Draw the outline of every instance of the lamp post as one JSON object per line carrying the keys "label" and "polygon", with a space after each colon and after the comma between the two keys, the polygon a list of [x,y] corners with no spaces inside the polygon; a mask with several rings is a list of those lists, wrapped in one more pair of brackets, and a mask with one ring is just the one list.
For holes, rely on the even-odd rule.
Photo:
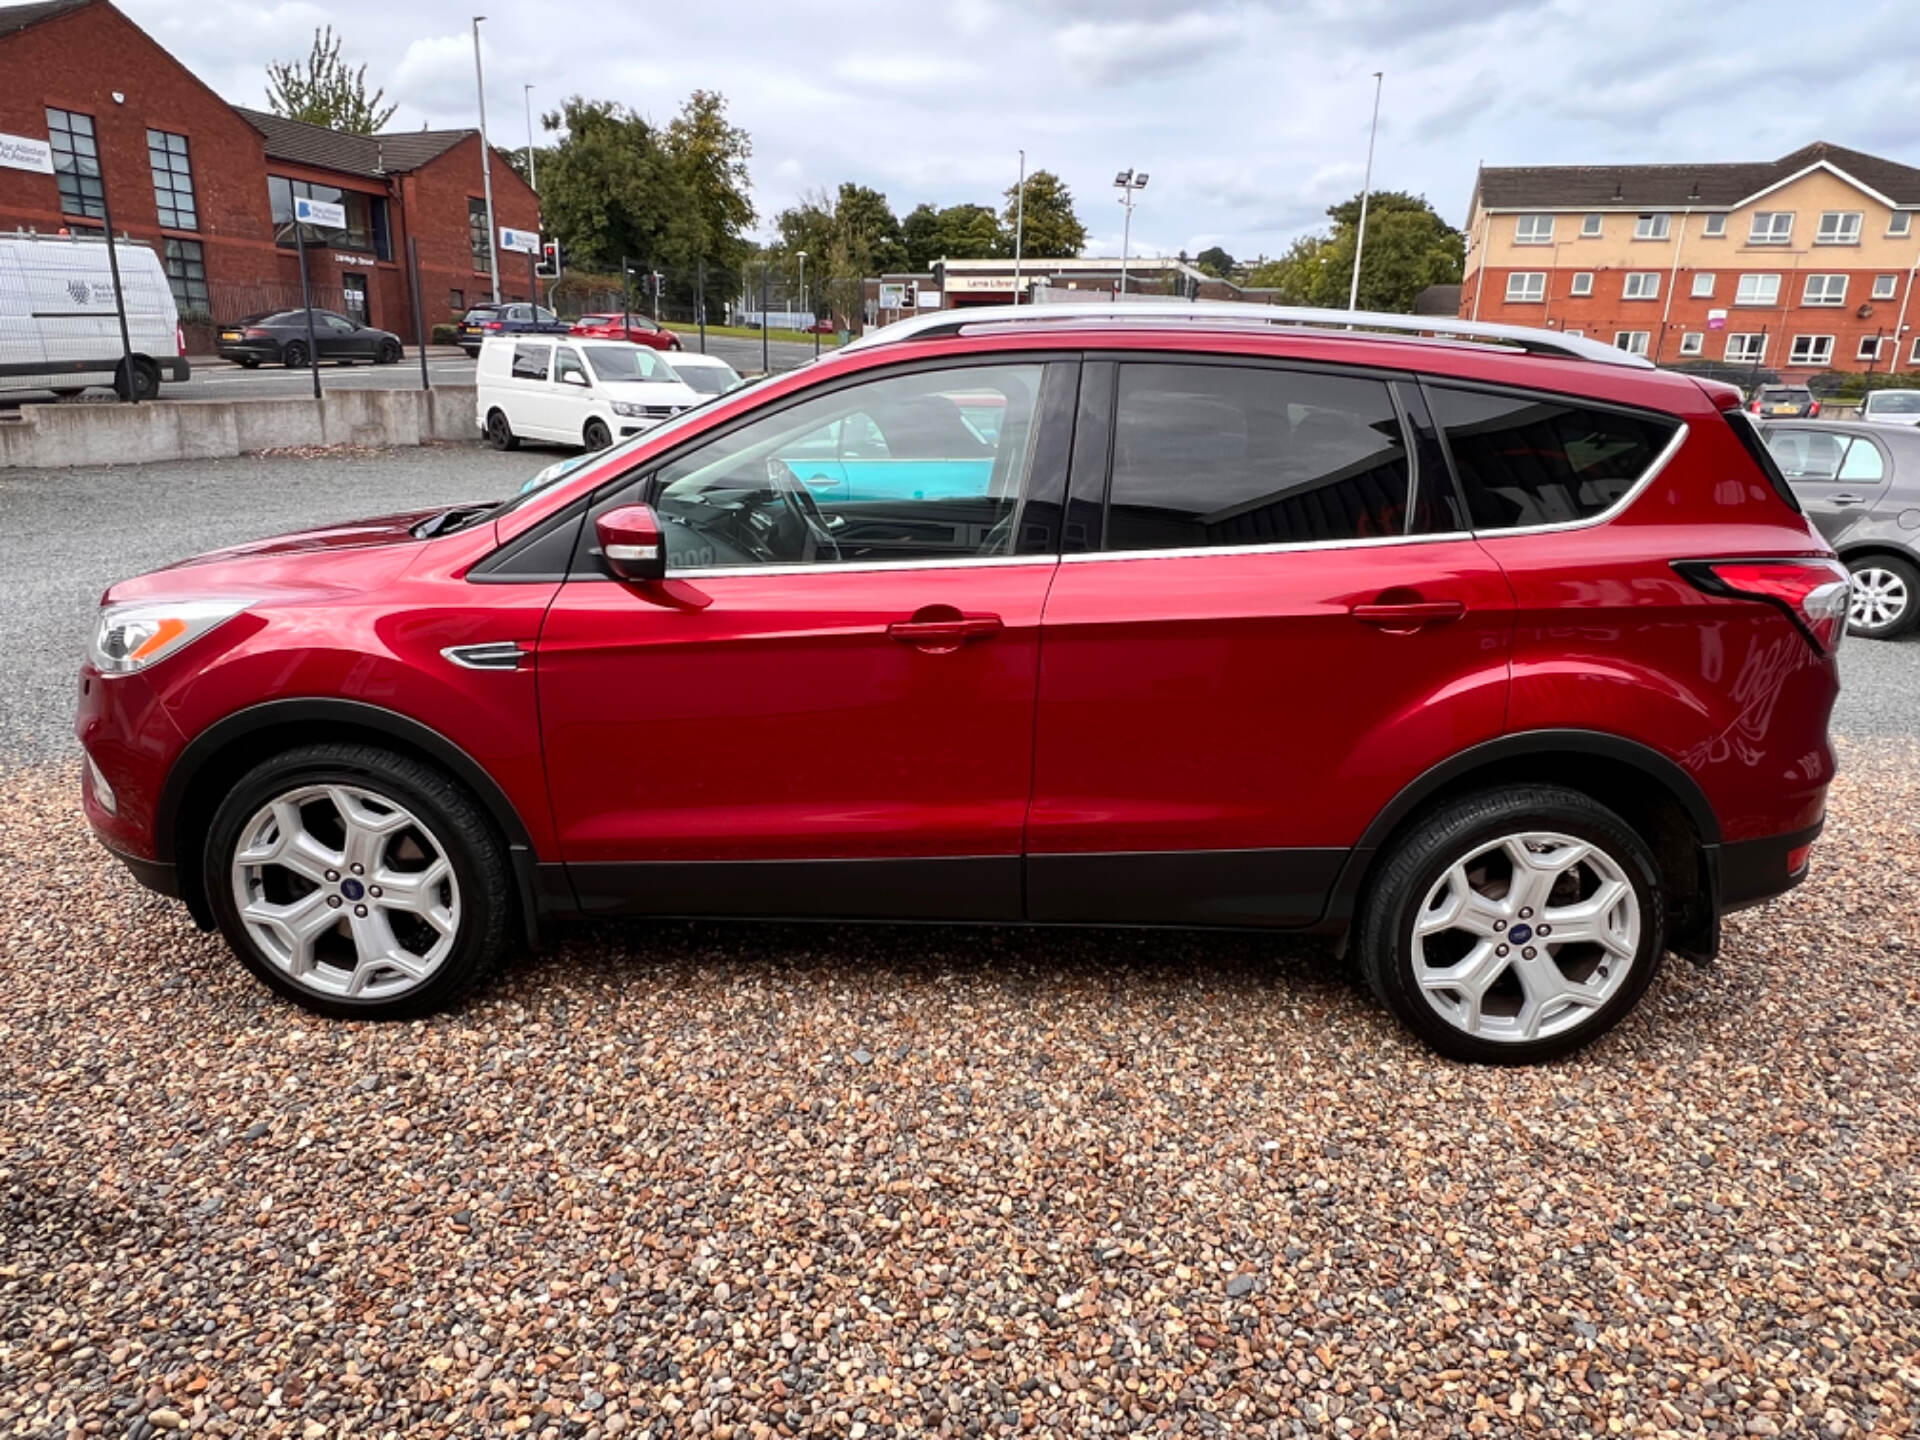
{"label": "lamp post", "polygon": [[1128,263],[1130,244],[1130,226],[1135,194],[1146,187],[1149,177],[1146,173],[1129,168],[1118,173],[1114,183],[1123,193],[1120,199],[1125,211],[1125,220],[1123,226],[1123,250],[1121,260],[1120,291],[1123,297],[1128,291]]}
{"label": "lamp post", "polygon": [[1349,311],[1356,311],[1361,261],[1364,245],[1364,231],[1370,194],[1370,176],[1377,126],[1380,96],[1383,80],[1383,72],[1374,72],[1376,91],[1366,165],[1363,177],[1363,187],[1356,239],[1356,249],[1352,276],[1350,283]]}
{"label": "lamp post", "polygon": [[535,162],[534,132],[531,119],[530,95],[534,87],[531,83],[523,85],[523,96],[526,107],[527,131],[528,135],[527,152],[529,187],[537,192],[537,172]]}
{"label": "lamp post", "polygon": [[482,147],[483,192],[486,212],[492,301],[497,305],[500,299],[498,264],[498,241],[491,185],[490,148],[487,137],[480,33],[479,26],[486,17],[476,15],[472,21],[476,72],[476,81],[480,135]]}
{"label": "lamp post", "polygon": [[1024,148],[1019,153],[1019,174],[1016,191],[1016,238],[1014,264],[1013,304],[1020,304],[1024,223]]}
{"label": "lamp post", "polygon": [[805,265],[808,257],[806,251],[802,250],[797,253],[799,268],[800,307],[802,314],[807,313],[807,297],[805,277]]}

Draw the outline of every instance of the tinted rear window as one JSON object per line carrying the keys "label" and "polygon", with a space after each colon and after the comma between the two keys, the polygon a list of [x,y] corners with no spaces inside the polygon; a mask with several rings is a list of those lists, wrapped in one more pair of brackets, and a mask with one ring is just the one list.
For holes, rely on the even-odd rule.
{"label": "tinted rear window", "polygon": [[1624,497],[1650,466],[1677,430],[1677,422],[1587,407],[1563,400],[1435,387],[1430,390],[1434,417],[1449,444],[1475,529],[1500,529],[1578,521],[1602,514]]}
{"label": "tinted rear window", "polygon": [[1238,366],[1142,363],[1121,365],[1105,548],[1112,550],[1239,546],[1375,538],[1406,533],[1410,469],[1403,430],[1385,383],[1369,379]]}

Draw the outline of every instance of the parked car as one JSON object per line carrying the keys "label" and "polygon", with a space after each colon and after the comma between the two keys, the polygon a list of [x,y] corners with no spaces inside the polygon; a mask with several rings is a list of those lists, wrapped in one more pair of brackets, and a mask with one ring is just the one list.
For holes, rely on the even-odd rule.
{"label": "parked car", "polygon": [[[299,309],[249,316],[219,329],[216,341],[216,354],[250,369],[269,362],[302,369],[310,364],[308,312]],[[312,342],[319,360],[348,365],[362,361],[378,364],[396,364],[403,358],[402,342],[397,334],[362,324],[340,313],[315,308],[311,320]]]}
{"label": "parked car", "polygon": [[[1388,1009],[1446,1055],[1511,1064],[1560,1056],[1606,1032],[1635,1007],[1668,950],[1711,958],[1723,915],[1798,885],[1823,822],[1849,576],[1796,500],[1731,388],[1661,371],[1595,340],[1471,321],[1171,302],[933,312],[882,329],[824,360],[689,410],[507,501],[388,517],[240,546],[113,586],[104,597],[80,685],[83,808],[97,834],[147,886],[180,897],[273,990],[325,1014],[384,1018],[439,1008],[489,973],[512,943],[572,913],[1248,927],[1335,933]],[[852,423],[931,483],[821,496],[783,458]],[[964,427],[962,397],[1000,397],[985,485],[949,493],[945,457],[915,437]]]}
{"label": "parked car", "polygon": [[650,349],[614,341],[555,339],[536,335],[511,338],[490,337],[482,344],[476,378],[476,419],[480,430],[497,449],[513,449],[524,439],[580,445],[594,451],[637,434],[700,403],[705,397],[685,384],[663,359]]}
{"label": "parked car", "polygon": [[490,337],[529,334],[567,334],[570,326],[546,308],[522,302],[479,305],[468,310],[457,327],[457,344],[470,356],[477,356],[483,340]]}
{"label": "parked car", "polygon": [[704,396],[712,396],[727,393],[744,383],[738,372],[727,362],[717,356],[676,350],[669,354],[667,363],[676,375],[692,389]]}
{"label": "parked car", "polygon": [[1770,422],[1763,428],[1767,445],[1804,508],[1850,570],[1853,584],[1848,626],[1853,634],[1880,639],[1894,638],[1920,624],[1920,527],[1913,523],[1920,514],[1920,429],[1896,423],[1822,421],[1815,424]]}
{"label": "parked car", "polygon": [[0,236],[0,390],[50,390],[61,396],[77,395],[90,386],[111,386],[123,397],[154,398],[162,381],[186,381],[190,373],[175,302],[158,255],[149,244],[121,241],[115,246],[131,353],[123,346],[107,244],[96,238],[18,235]]}
{"label": "parked car", "polygon": [[599,338],[620,339],[660,350],[679,351],[683,348],[681,338],[646,315],[614,313],[583,316],[571,325],[570,334]]}
{"label": "parked car", "polygon": [[1767,418],[1786,417],[1810,418],[1819,416],[1821,405],[1808,386],[1801,385],[1760,385],[1753,390],[1747,406],[1750,412]]}
{"label": "parked car", "polygon": [[1865,420],[1920,427],[1920,389],[1882,389],[1869,391],[1864,400],[1860,418]]}

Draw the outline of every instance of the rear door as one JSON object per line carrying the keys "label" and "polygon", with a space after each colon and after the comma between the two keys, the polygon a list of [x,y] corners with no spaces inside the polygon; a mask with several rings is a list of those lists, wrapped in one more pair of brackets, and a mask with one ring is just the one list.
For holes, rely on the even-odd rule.
{"label": "rear door", "polygon": [[1029,917],[1040,920],[1299,925],[1317,920],[1348,852],[1386,802],[1426,768],[1502,730],[1513,602],[1497,566],[1465,530],[1416,387],[1392,375],[1197,358],[1089,362],[1083,380],[1063,562],[1045,609],[1027,869]]}
{"label": "rear door", "polygon": [[1850,531],[1867,521],[1889,488],[1892,465],[1883,445],[1867,434],[1817,426],[1774,425],[1765,428],[1765,441],[1805,511],[1829,542],[1838,549]]}

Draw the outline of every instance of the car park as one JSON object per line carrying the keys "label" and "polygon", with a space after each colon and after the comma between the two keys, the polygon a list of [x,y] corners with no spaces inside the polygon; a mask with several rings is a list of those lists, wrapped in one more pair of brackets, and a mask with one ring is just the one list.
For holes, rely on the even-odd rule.
{"label": "car park", "polygon": [[1893,424],[1920,426],[1920,390],[1888,388],[1869,391],[1863,400],[1860,419]]}
{"label": "car park", "polygon": [[700,403],[705,397],[685,384],[655,351],[619,342],[529,335],[511,338],[491,337],[483,343],[476,372],[476,418],[480,431],[496,449],[513,449],[524,439],[603,449],[618,439],[634,436]]}
{"label": "car park", "polygon": [[674,350],[667,357],[667,362],[676,375],[692,389],[708,397],[726,393],[741,386],[745,382],[731,364],[715,355]]}
{"label": "car park", "polygon": [[1877,639],[1895,638],[1920,624],[1920,431],[1909,425],[1863,422],[1769,423],[1763,428],[1767,446],[1810,518],[1830,542],[1853,576],[1849,626],[1851,633]]}
{"label": "car park", "polygon": [[[1581,337],[1470,321],[1170,302],[929,314],[894,325],[820,362],[690,410],[505,502],[402,515],[236,547],[110,588],[81,675],[82,802],[91,827],[145,884],[181,899],[270,988],[324,1014],[383,1018],[441,1007],[489,973],[511,944],[569,915],[690,915],[1257,928],[1335,933],[1383,1003],[1432,1047],[1468,1061],[1542,1062],[1591,1042],[1635,1007],[1667,951],[1712,957],[1722,915],[1799,884],[1823,822],[1848,579],[1727,387],[1693,380]],[[930,484],[818,495],[786,459],[850,425]],[[959,426],[985,447],[985,483],[947,489],[948,457],[913,440]],[[965,422],[963,400],[999,397],[992,440]]]}
{"label": "car park", "polygon": [[397,334],[359,323],[339,313],[316,308],[311,313],[295,310],[253,315],[219,327],[216,339],[216,354],[249,369],[269,362],[292,368],[305,368],[314,354],[322,361],[346,365],[356,363],[397,364],[403,356],[402,342]]}
{"label": "car park", "polygon": [[521,302],[475,306],[466,312],[456,328],[456,344],[470,356],[477,357],[483,341],[490,337],[530,334],[566,334],[571,327],[548,308]]}
{"label": "car park", "polygon": [[1749,398],[1748,406],[1749,412],[1767,418],[1790,417],[1811,418],[1820,415],[1821,404],[1806,385],[1767,384],[1756,387]]}
{"label": "car park", "polygon": [[158,255],[150,245],[122,240],[113,247],[127,326],[124,345],[115,300],[115,275],[105,242],[84,236],[0,235],[0,391],[49,390],[62,397],[77,395],[91,386],[112,386],[122,397],[155,398],[163,381],[186,381],[190,374],[176,304]]}
{"label": "car park", "polygon": [[660,350],[679,352],[684,348],[680,336],[643,314],[615,312],[614,313],[586,315],[572,323],[570,331],[573,335],[624,340]]}

